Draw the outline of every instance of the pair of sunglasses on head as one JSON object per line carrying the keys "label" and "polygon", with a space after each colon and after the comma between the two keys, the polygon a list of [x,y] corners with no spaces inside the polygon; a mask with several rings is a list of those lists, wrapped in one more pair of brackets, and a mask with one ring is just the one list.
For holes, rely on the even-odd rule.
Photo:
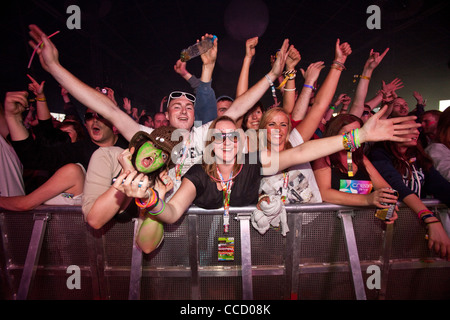
{"label": "pair of sunglasses on head", "polygon": [[189,93],[180,91],[175,91],[171,93],[170,94],[167,102],[167,106],[169,106],[171,100],[179,98],[184,97],[190,101],[191,102],[195,104],[196,98],[195,96]]}

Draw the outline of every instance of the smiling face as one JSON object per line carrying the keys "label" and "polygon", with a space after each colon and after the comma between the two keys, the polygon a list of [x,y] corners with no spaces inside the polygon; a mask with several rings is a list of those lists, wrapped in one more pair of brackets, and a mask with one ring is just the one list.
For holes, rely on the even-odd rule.
{"label": "smiling face", "polygon": [[156,171],[164,165],[168,158],[168,154],[165,152],[155,147],[151,141],[146,141],[137,151],[136,159],[134,164],[136,169],[142,173],[150,173]]}
{"label": "smiling face", "polygon": [[288,139],[289,129],[289,120],[287,116],[282,112],[276,112],[268,121],[266,126],[267,132],[268,145],[271,150],[273,148],[279,151],[283,150]]}
{"label": "smiling face", "polygon": [[183,129],[190,130],[193,125],[195,117],[194,110],[194,103],[186,98],[185,96],[181,96],[181,97],[171,100],[166,113],[166,116],[171,126],[173,126],[178,129]]}
{"label": "smiling face", "polygon": [[256,130],[259,128],[259,124],[262,117],[263,113],[260,107],[258,107],[252,112],[250,114],[247,119],[246,125],[247,129],[252,129]]}
{"label": "smiling face", "polygon": [[[240,135],[237,134],[235,123],[225,120],[217,122],[215,128],[211,130],[213,130],[213,148],[216,159],[216,163],[224,163],[229,164],[234,163],[235,158],[237,154],[239,138],[235,138]],[[216,135],[219,138],[215,138]]]}
{"label": "smiling face", "polygon": [[396,116],[394,117],[401,116],[407,116],[409,111],[408,103],[402,98],[398,97],[399,98],[394,99],[393,103],[392,116]]}

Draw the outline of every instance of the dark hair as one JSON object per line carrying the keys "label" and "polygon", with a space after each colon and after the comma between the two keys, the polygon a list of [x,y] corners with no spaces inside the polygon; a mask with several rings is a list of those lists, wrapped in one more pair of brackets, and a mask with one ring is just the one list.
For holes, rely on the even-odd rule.
{"label": "dark hair", "polygon": [[85,128],[84,130],[83,126],[79,121],[73,120],[67,119],[69,120],[65,120],[59,125],[59,129],[66,128],[64,127],[72,126],[77,135],[76,142],[79,141],[86,139]]}
{"label": "dark hair", "polygon": [[243,117],[242,123],[241,127],[245,132],[248,128],[246,124],[248,119],[253,112],[260,108],[261,112],[265,113],[263,112],[265,111],[263,105],[261,101],[258,101],[252,108],[247,111]]}
{"label": "dark hair", "polygon": [[153,120],[151,116],[146,114],[145,114],[141,116],[138,121],[139,124],[144,125],[146,121],[150,120],[148,119]]}
{"label": "dark hair", "polygon": [[437,141],[443,144],[448,148],[450,149],[450,107],[447,107],[441,114],[439,117],[439,121],[438,122],[436,135]]}
{"label": "dark hair", "polygon": [[[322,137],[327,137],[339,135],[340,130],[345,126],[354,122],[358,122],[362,128],[364,122],[358,117],[354,115],[350,114],[340,114],[335,117],[331,118],[327,123]],[[364,154],[363,145],[352,153],[352,160],[358,168],[364,168],[363,158],[364,160]],[[341,172],[346,173],[349,169],[340,162],[339,152],[329,155],[330,165],[338,168]]]}

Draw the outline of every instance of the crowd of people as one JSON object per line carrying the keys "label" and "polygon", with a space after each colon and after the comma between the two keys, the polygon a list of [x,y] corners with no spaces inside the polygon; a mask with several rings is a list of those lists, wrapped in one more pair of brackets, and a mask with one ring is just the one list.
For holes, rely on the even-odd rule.
{"label": "crowd of people", "polygon": [[[30,210],[42,204],[81,205],[86,222],[95,229],[101,228],[112,219],[137,217],[140,223],[136,240],[142,250],[148,254],[161,244],[164,236],[163,225],[177,222],[192,204],[205,209],[223,208],[223,228],[226,233],[230,225],[229,206],[255,205],[251,223],[262,234],[272,227],[280,227],[284,236],[288,231],[284,204],[325,202],[353,206],[373,206],[379,209],[395,208],[393,216],[386,219],[387,224],[399,219],[397,201],[403,201],[416,215],[427,230],[428,246],[443,258],[450,260],[450,240],[439,219],[420,199],[435,197],[450,207],[450,154],[449,107],[442,113],[436,110],[425,110],[424,100],[418,92],[413,92],[417,103],[413,111],[397,92],[404,86],[398,77],[389,83],[383,82],[375,97],[367,97],[371,77],[390,49],[380,53],[371,50],[360,74],[354,97],[342,93],[334,100],[338,84],[352,50],[351,45],[336,39],[333,62],[318,61],[310,64],[306,70],[296,67],[301,60],[300,52],[286,38],[276,55],[269,58],[267,74],[254,84],[249,84],[250,67],[257,50],[258,37],[248,39],[237,84],[228,95],[217,98],[212,85],[212,77],[218,53],[218,39],[207,33],[201,39],[212,39],[213,47],[201,55],[202,65],[201,76],[197,78],[188,71],[185,62],[177,61],[173,71],[188,82],[193,92],[174,91],[163,98],[157,113],[138,112],[126,97],[120,107],[111,88],[93,88],[84,83],[60,64],[57,48],[38,26],[30,25],[31,45],[36,51],[42,67],[60,84],[66,119],[61,122],[53,120],[45,96],[45,84],[30,77],[29,96],[27,91],[7,92],[0,114],[2,177],[0,208],[16,211]],[[268,89],[273,95],[273,105],[265,107],[260,101]],[[75,100],[85,107],[83,120],[71,99]],[[323,83],[318,83],[319,75],[327,70]]]}

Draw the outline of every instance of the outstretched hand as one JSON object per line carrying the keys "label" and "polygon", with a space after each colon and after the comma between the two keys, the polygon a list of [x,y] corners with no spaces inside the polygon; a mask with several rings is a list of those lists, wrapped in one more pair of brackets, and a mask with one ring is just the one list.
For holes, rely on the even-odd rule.
{"label": "outstretched hand", "polygon": [[420,123],[410,123],[418,117],[414,116],[411,116],[382,119],[381,118],[387,109],[386,104],[381,110],[367,120],[367,121],[360,130],[360,143],[371,141],[385,141],[406,142],[411,140],[411,137],[403,136],[411,133],[421,126]]}

